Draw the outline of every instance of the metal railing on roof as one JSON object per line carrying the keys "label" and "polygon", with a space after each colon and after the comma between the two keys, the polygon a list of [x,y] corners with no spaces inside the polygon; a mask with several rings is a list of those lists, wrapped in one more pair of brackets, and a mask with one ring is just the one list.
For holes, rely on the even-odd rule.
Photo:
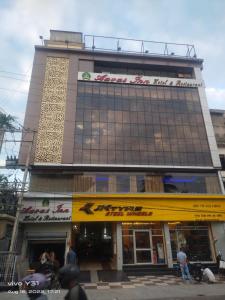
{"label": "metal railing on roof", "polygon": [[101,51],[121,53],[125,53],[147,55],[173,56],[177,57],[192,58],[197,58],[195,49],[194,45],[190,44],[183,44],[163,42],[153,41],[139,40],[123,38],[111,37],[91,35],[84,35],[84,39],[85,49],[90,49],[94,51]]}

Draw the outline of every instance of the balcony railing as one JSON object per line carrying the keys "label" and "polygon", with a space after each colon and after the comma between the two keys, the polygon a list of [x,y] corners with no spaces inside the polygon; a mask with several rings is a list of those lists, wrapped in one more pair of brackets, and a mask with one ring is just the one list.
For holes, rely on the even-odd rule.
{"label": "balcony railing", "polygon": [[183,44],[163,42],[153,41],[139,40],[122,38],[101,36],[91,35],[84,35],[83,41],[85,45],[85,49],[90,49],[94,51],[101,51],[121,53],[140,54],[145,56],[150,55],[154,55],[189,58],[197,58],[194,45],[190,44]]}

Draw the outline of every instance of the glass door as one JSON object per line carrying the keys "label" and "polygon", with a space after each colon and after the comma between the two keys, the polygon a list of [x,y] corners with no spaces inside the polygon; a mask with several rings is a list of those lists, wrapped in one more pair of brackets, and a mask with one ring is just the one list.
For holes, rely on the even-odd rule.
{"label": "glass door", "polygon": [[149,230],[143,230],[139,229],[133,231],[134,237],[134,253],[135,263],[139,263],[142,264],[146,263],[147,264],[152,263],[152,252],[151,231]]}

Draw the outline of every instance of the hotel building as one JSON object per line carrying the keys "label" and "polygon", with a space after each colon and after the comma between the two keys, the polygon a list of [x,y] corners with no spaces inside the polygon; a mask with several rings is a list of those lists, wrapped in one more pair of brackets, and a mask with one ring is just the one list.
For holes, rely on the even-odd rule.
{"label": "hotel building", "polygon": [[[191,261],[200,261],[210,264],[215,263],[218,250],[225,254],[225,235],[224,231],[225,211],[225,200],[220,172],[221,166],[201,72],[204,60],[197,58],[193,45],[183,45],[84,35],[81,33],[50,30],[50,39],[44,41],[43,45],[35,46],[34,61],[24,126],[36,131],[30,163],[30,188],[25,197],[21,215],[24,232],[22,255],[31,264],[36,261],[43,250],[55,251],[62,265],[69,245],[73,246],[77,252],[81,269],[85,265],[122,270],[132,273],[141,270],[174,268],[177,250],[184,245]],[[28,143],[23,143],[20,152],[20,163],[24,163],[29,154]],[[23,141],[32,138],[28,133]]]}

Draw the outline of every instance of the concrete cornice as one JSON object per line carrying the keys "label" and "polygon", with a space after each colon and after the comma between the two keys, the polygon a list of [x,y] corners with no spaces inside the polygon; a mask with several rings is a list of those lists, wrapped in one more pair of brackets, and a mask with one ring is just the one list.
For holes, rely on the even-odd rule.
{"label": "concrete cornice", "polygon": [[136,193],[112,194],[108,193],[108,194],[95,193],[89,194],[91,193],[75,194],[74,192],[73,197],[74,199],[91,200],[96,200],[94,199],[102,200],[107,199],[114,200],[112,199],[119,200],[117,199],[124,200],[130,199],[143,200],[183,200],[181,201],[190,200],[221,200],[225,201],[225,195],[219,194],[186,194],[180,193],[182,194],[161,193]]}

